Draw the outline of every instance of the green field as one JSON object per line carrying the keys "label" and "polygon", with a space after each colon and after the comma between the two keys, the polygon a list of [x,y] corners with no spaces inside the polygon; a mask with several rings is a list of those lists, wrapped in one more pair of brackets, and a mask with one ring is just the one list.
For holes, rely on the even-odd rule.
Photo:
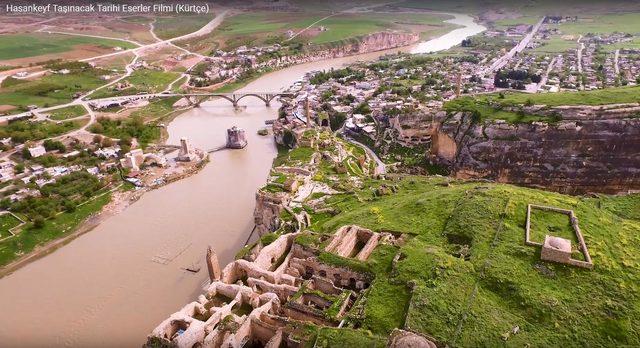
{"label": "green field", "polygon": [[141,93],[157,93],[161,92],[172,82],[178,78],[181,74],[174,72],[168,72],[156,70],[144,69],[133,71],[132,75],[123,80],[131,84],[131,87],[118,91],[113,90],[109,88],[104,88],[95,92],[91,97],[93,99],[125,95],[131,95]]}
{"label": "green field", "polygon": [[19,256],[30,252],[36,247],[61,237],[68,235],[74,231],[76,227],[90,215],[101,210],[102,207],[110,201],[110,195],[107,194],[77,208],[74,212],[61,214],[50,220],[46,220],[43,228],[34,228],[31,223],[27,224],[18,235],[0,243],[0,266],[3,266],[18,258]]}
{"label": "green field", "polygon": [[280,13],[276,16],[272,13],[257,12],[255,13],[244,13],[226,19],[222,25],[216,30],[216,34],[228,37],[242,36],[259,34],[266,35],[270,34],[275,36],[289,29],[301,29],[324,17],[326,15],[295,14],[289,13]]}
{"label": "green field", "polygon": [[81,92],[85,92],[98,87],[106,83],[98,77],[106,72],[99,69],[87,69],[83,70],[74,71],[66,75],[58,74],[52,74],[33,81],[26,81],[19,80],[19,83],[13,83],[9,86],[0,88],[0,105],[12,105],[18,107],[17,111],[26,111],[26,106],[33,105],[42,107],[59,105],[71,101],[76,93]]}
{"label": "green field", "polygon": [[12,122],[6,125],[0,126],[0,138],[11,138],[13,142],[22,143],[32,140],[40,140],[61,135],[70,132],[79,128],[86,124],[89,121],[83,120],[74,120],[57,123],[49,121],[40,122],[18,121]]}
{"label": "green field", "polygon": [[620,32],[635,34],[640,33],[640,13],[625,13],[623,14],[614,14],[595,16],[579,16],[578,22],[570,22],[559,25],[560,30],[564,33],[569,34],[582,34],[595,33],[593,34]]}
{"label": "green field", "polygon": [[[599,207],[598,199],[587,199],[505,185],[468,183],[459,182],[445,188],[440,184],[444,179],[409,177],[394,183],[400,190],[391,196],[371,197],[369,188],[376,188],[382,182],[368,181],[365,190],[356,190],[355,194],[337,196],[330,199],[331,205],[342,213],[332,217],[320,214],[312,217],[314,231],[331,234],[342,225],[355,224],[376,230],[400,231],[415,236],[399,249],[380,245],[364,266],[377,274],[367,297],[362,327],[377,335],[386,335],[395,327],[406,327],[435,337],[439,342],[454,346],[503,346],[526,346],[589,345],[602,346],[639,344],[640,296],[640,236],[636,233],[640,227],[640,220],[625,219],[625,215],[640,208],[640,195],[631,196],[623,213]],[[528,202],[573,209],[579,218],[582,230],[596,266],[593,271],[540,261],[540,248],[524,246],[524,221]],[[536,214],[536,226],[561,235],[568,233],[566,221]],[[389,271],[390,260],[399,251],[406,257],[397,265],[395,274]],[[412,294],[407,290],[409,281],[414,284]],[[517,334],[508,334],[516,326],[520,327]],[[410,300],[407,312],[401,302]],[[620,197],[607,197],[615,202]]]}
{"label": "green field", "polygon": [[70,106],[54,110],[49,112],[51,120],[64,120],[68,119],[82,116],[87,114],[87,110],[83,106],[79,105]]}
{"label": "green field", "polygon": [[169,39],[185,35],[196,31],[200,29],[214,18],[216,14],[210,13],[206,15],[200,15],[168,17],[161,17],[157,19],[154,25],[156,35],[162,39]]}
{"label": "green field", "polygon": [[102,46],[110,48],[114,47],[131,48],[135,47],[130,43],[122,41],[76,36],[52,34],[28,34],[0,35],[0,61],[20,58],[33,57],[48,54],[52,54],[65,52],[73,50],[75,46],[82,45],[93,45]]}
{"label": "green field", "polygon": [[532,50],[536,53],[547,54],[554,54],[563,53],[570,50],[576,50],[578,43],[574,40],[567,40],[557,36],[552,36],[549,40],[545,40],[543,45],[539,46]]}
{"label": "green field", "polygon": [[509,27],[525,24],[523,25],[534,25],[542,18],[537,16],[522,16],[517,18],[501,19],[494,22],[494,25],[498,28],[503,29]]}
{"label": "green field", "polygon": [[[442,22],[449,17],[441,15],[419,14],[368,14],[366,15],[341,15],[329,18],[318,24],[326,27],[328,30],[321,33],[311,39],[312,43],[320,44],[342,40],[388,29],[394,29],[409,28],[413,26],[425,26],[425,25],[446,27],[445,30],[453,27]],[[415,29],[421,32],[423,30]]]}
{"label": "green field", "polygon": [[622,42],[609,45],[605,45],[599,46],[603,49],[607,51],[612,52],[618,49],[640,49],[640,38],[633,38],[633,39],[627,42]]}
{"label": "green field", "polygon": [[[366,13],[368,14],[342,14],[325,19],[311,27],[307,32],[300,36],[301,40],[308,40],[315,44],[322,44],[339,41],[372,33],[393,29],[406,31],[427,32],[439,30],[453,29],[453,26],[442,21],[450,17],[446,15],[424,14]],[[228,18],[216,31],[217,35],[228,41],[232,38],[238,38],[248,44],[255,40],[263,40],[269,37],[278,37],[283,35],[286,31],[291,30],[296,33],[328,15],[327,13],[281,13],[275,16],[271,13],[245,13]],[[319,26],[325,26],[328,30],[318,33]]]}
{"label": "green field", "polygon": [[[481,113],[492,111],[490,110],[483,110],[489,100],[504,105],[522,105],[526,103],[532,103],[538,105],[556,106],[565,105],[601,105],[623,103],[633,103],[640,102],[640,87],[639,86],[627,87],[609,88],[600,90],[577,92],[543,93],[533,94],[513,92],[502,93],[503,98],[497,93],[478,96],[464,96],[445,103],[445,109],[450,111],[459,110],[470,111],[477,108]],[[501,118],[497,116],[491,118]]]}
{"label": "green field", "polygon": [[2,214],[4,215],[0,215],[0,239],[4,238],[8,236],[9,236],[9,230],[19,225],[20,225],[21,222],[11,214]]}

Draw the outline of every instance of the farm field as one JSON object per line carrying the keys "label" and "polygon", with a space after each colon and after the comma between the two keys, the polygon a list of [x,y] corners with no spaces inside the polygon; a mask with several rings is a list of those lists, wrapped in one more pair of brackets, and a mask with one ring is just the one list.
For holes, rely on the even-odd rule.
{"label": "farm field", "polygon": [[64,120],[68,119],[82,116],[87,114],[86,110],[83,106],[79,105],[70,106],[63,108],[57,109],[53,111],[49,112],[51,120]]}
{"label": "farm field", "polygon": [[33,57],[51,54],[61,53],[71,51],[85,45],[106,49],[110,49],[115,47],[130,48],[136,47],[129,43],[121,41],[66,35],[36,33],[38,34],[27,34],[5,35],[0,36],[0,61],[11,60],[22,58]]}
{"label": "farm field", "polygon": [[130,83],[131,87],[118,91],[109,88],[105,88],[97,91],[91,95],[92,99],[123,95],[128,95],[140,93],[157,93],[163,91],[168,85],[179,77],[179,73],[145,69],[136,70],[136,71],[122,82]]}
{"label": "farm field", "polygon": [[43,228],[34,228],[32,222],[22,227],[22,231],[15,236],[0,243],[0,266],[6,265],[20,256],[31,251],[38,246],[59,238],[66,236],[73,232],[79,224],[92,214],[97,212],[110,201],[110,195],[108,194],[90,201],[86,204],[79,206],[72,212],[66,212],[57,216],[53,219],[45,221]]}
{"label": "farm field", "polygon": [[76,93],[88,91],[106,83],[98,77],[105,72],[98,69],[91,69],[83,71],[75,71],[67,75],[57,74],[48,75],[34,81],[16,80],[18,83],[7,86],[7,79],[0,89],[0,105],[8,105],[16,107],[20,111],[25,111],[27,106],[33,105],[41,107],[53,106],[65,103],[71,101]]}
{"label": "farm field", "polygon": [[570,40],[563,38],[559,36],[552,36],[550,39],[545,41],[543,45],[540,46],[533,49],[533,52],[542,54],[547,53],[562,53],[572,49],[575,50],[578,44],[575,40]]}
{"label": "farm field", "polygon": [[567,34],[582,34],[582,35],[590,33],[597,34],[603,34],[617,32],[622,32],[636,34],[640,33],[640,13],[626,13],[624,14],[613,14],[594,16],[589,16],[579,17],[578,22],[570,22],[559,25],[560,30]]}

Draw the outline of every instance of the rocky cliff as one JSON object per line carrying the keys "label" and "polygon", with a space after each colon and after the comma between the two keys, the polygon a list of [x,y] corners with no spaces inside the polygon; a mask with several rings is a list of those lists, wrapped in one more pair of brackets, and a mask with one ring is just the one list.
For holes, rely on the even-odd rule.
{"label": "rocky cliff", "polygon": [[265,64],[271,66],[281,67],[308,62],[344,57],[353,55],[362,54],[402,47],[411,45],[420,41],[420,36],[415,33],[410,33],[390,32],[386,31],[366,35],[361,37],[354,38],[318,46],[311,46],[305,53],[298,55],[281,57],[272,62]]}
{"label": "rocky cliff", "polygon": [[467,179],[472,178],[482,178],[569,193],[601,192],[614,193],[640,189],[640,119],[635,116],[634,107],[629,107],[626,113],[620,108],[590,108],[564,107],[548,111],[563,116],[560,121],[553,123],[536,122],[525,124],[509,124],[503,121],[475,122],[470,114],[460,113],[450,116],[442,121],[433,139],[432,152],[441,163],[448,165],[456,177]]}

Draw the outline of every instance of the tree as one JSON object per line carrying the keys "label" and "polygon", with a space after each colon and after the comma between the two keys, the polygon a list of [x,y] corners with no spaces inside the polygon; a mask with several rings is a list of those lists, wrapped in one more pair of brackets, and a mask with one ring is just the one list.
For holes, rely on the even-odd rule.
{"label": "tree", "polygon": [[108,137],[104,137],[101,143],[102,147],[110,147],[114,145],[114,140]]}
{"label": "tree", "polygon": [[31,155],[27,146],[25,146],[22,150],[22,157],[25,159],[30,159],[31,157]]}
{"label": "tree", "polygon": [[44,227],[45,223],[44,217],[38,216],[33,220],[33,227],[37,229],[40,229]]}
{"label": "tree", "polygon": [[101,144],[102,140],[103,137],[101,135],[95,134],[97,135],[94,135],[93,139],[93,143],[97,144]]}
{"label": "tree", "polygon": [[25,165],[23,163],[19,163],[15,166],[14,170],[15,168],[16,173],[23,173],[25,168]]}
{"label": "tree", "polygon": [[62,142],[55,140],[48,139],[44,141],[43,146],[44,146],[46,151],[50,151],[57,150],[61,152],[65,152],[66,151],[66,147],[65,146]]}

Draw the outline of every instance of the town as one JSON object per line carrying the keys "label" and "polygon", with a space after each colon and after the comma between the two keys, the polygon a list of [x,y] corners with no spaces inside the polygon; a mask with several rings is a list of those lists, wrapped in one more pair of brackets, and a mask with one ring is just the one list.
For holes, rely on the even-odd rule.
{"label": "town", "polygon": [[98,5],[99,11],[63,5],[57,15],[35,5],[0,15],[0,232],[0,340],[5,346],[304,347],[638,346],[640,191],[639,4],[624,2],[567,1],[563,3],[370,1],[259,1]]}

